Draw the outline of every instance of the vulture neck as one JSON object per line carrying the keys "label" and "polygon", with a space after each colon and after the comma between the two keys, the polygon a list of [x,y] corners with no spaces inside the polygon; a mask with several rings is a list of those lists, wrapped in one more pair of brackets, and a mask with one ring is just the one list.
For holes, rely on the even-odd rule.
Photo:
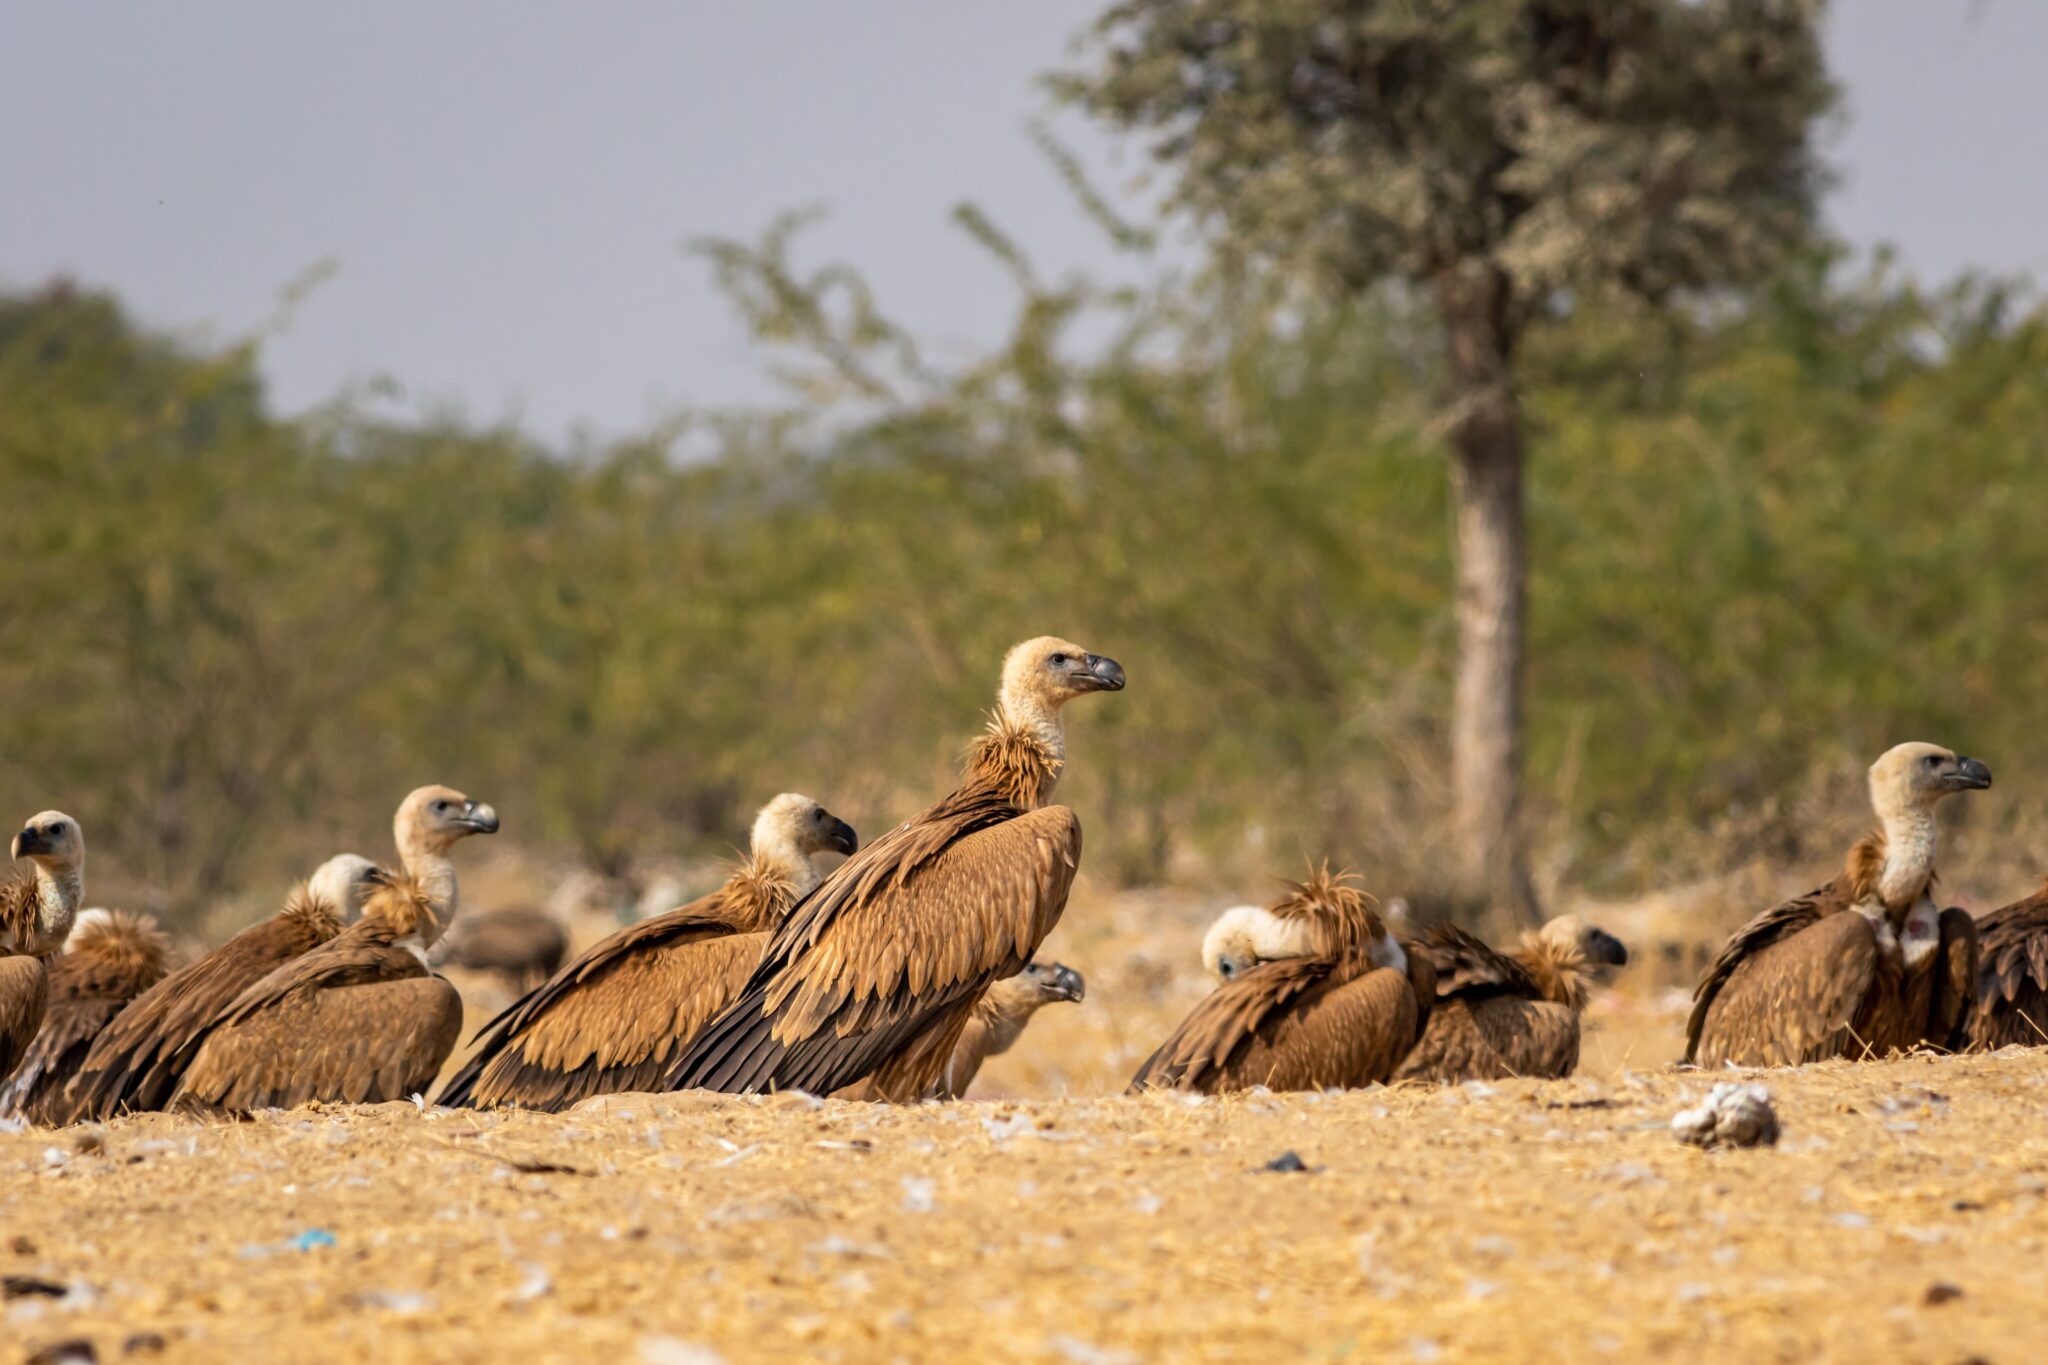
{"label": "vulture neck", "polygon": [[399,839],[401,858],[407,873],[426,895],[433,917],[431,922],[423,926],[423,938],[429,947],[447,930],[458,908],[458,886],[455,868],[446,845],[402,830]]}
{"label": "vulture neck", "polygon": [[1937,837],[1936,815],[1932,807],[1916,805],[1884,814],[1885,855],[1878,881],[1878,891],[1889,918],[1899,922],[1926,893],[1933,876]]}
{"label": "vulture neck", "polygon": [[984,1028],[983,1057],[1000,1055],[1013,1046],[1041,1002],[1037,999],[1035,990],[1027,997],[1018,997],[1008,993],[999,993],[1002,983],[986,992],[975,1010],[975,1018]]}
{"label": "vulture neck", "polygon": [[987,729],[970,753],[970,778],[993,783],[1010,802],[1024,809],[1035,809],[1050,802],[1067,758],[1059,707],[1029,693],[1005,692]]}
{"label": "vulture neck", "polygon": [[792,834],[785,830],[777,830],[764,839],[757,839],[752,846],[748,869],[757,878],[787,885],[792,890],[791,903],[801,899],[817,886],[822,879],[809,854],[801,848]]}
{"label": "vulture neck", "polygon": [[23,951],[34,953],[53,951],[63,944],[70,932],[75,914],[83,897],[82,872],[76,865],[53,870],[38,862],[33,864],[37,890],[37,911],[32,931],[40,941],[19,945]]}

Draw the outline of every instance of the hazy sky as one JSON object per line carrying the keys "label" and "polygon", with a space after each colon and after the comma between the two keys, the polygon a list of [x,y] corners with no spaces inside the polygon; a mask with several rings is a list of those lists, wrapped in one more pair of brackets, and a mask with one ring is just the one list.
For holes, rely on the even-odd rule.
{"label": "hazy sky", "polygon": [[[760,358],[680,242],[696,234],[751,235],[782,208],[821,202],[831,215],[809,238],[811,258],[849,258],[867,271],[889,309],[929,338],[963,352],[1000,334],[1012,298],[1005,276],[946,220],[958,199],[979,201],[1050,272],[1118,266],[1028,141],[1027,121],[1047,108],[1032,78],[1055,63],[1101,0],[678,0],[586,6],[563,3],[22,3],[0,8],[0,287],[24,287],[61,272],[117,291],[149,321],[232,339],[275,316],[282,287],[323,258],[339,264],[265,350],[275,396],[294,410],[380,374],[397,379],[411,404],[453,404],[480,420],[518,415],[550,437],[586,422],[607,433],[637,428],[674,404],[754,401],[767,393]],[[2037,0],[1835,0],[1830,56],[1848,94],[1848,121],[1832,150],[1845,178],[1830,215],[1854,243],[1894,242],[1917,273],[1938,279],[1970,266],[2048,276],[2048,3]],[[1068,116],[1056,125],[1115,180],[1140,164]]]}

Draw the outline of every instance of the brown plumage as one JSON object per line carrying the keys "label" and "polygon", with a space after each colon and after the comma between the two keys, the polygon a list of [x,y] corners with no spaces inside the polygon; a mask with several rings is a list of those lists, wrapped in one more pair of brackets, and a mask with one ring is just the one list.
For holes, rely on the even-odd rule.
{"label": "brown plumage", "polygon": [[48,1004],[41,1026],[18,1071],[0,1090],[0,1117],[19,1117],[33,1123],[53,1126],[64,1121],[63,1088],[78,1069],[96,1037],[128,1003],[163,977],[168,967],[168,941],[151,916],[95,910],[81,913],[62,953],[47,963]]}
{"label": "brown plumage", "polygon": [[849,859],[800,904],[774,936],[739,1000],[703,1030],[667,1077],[669,1087],[745,1092],[796,1088],[825,1095],[874,1075],[885,1094],[922,1095],[937,1084],[976,1002],[990,985],[1021,970],[1058,921],[1080,857],[1080,826],[1072,810],[1046,805],[1067,759],[1060,707],[1076,696],[1123,687],[1121,666],[1064,641],[1043,637],[1015,647],[1006,658],[997,714],[971,752],[961,787]]}
{"label": "brown plumage", "polygon": [[1936,804],[1951,793],[1990,785],[1986,766],[1931,744],[1903,744],[1887,752],[1870,770],[1870,795],[1883,827],[1851,848],[1842,873],[1823,887],[1756,916],[1733,936],[1699,984],[1688,1023],[1686,1059],[1703,1066],[1796,1064],[1831,1057],[1878,1056],[1924,1044],[1953,1049],[1963,1044],[1976,972],[1976,927],[1963,911],[1936,911],[1929,893],[1935,880]]}
{"label": "brown plumage", "polygon": [[472,1055],[445,1086],[439,1100],[443,1105],[512,1106],[557,1111],[595,1094],[655,1090],[683,1047],[740,993],[766,945],[769,933],[819,880],[813,856],[825,853],[853,854],[859,844],[854,829],[809,798],[789,792],[768,803],[755,819],[749,857],[718,890],[694,902],[618,931],[595,945],[484,1027]]}
{"label": "brown plumage", "polygon": [[1062,963],[1042,964],[1033,962],[1015,976],[995,983],[982,995],[963,1026],[935,1087],[924,1095],[884,1094],[875,1076],[835,1093],[837,1099],[904,1102],[919,1098],[947,1100],[963,1097],[987,1058],[1008,1052],[1038,1009],[1055,1002],[1077,1002],[1084,998],[1085,983],[1080,973]]}
{"label": "brown plumage", "polygon": [[[334,938],[343,928],[343,913],[326,870],[341,862],[333,859],[312,882],[294,889],[278,913],[242,931],[220,947],[163,978],[136,998],[98,1035],[60,1101],[50,1103],[52,1122],[106,1119],[119,1113],[161,1110],[168,1104],[204,1030],[238,995],[271,972]],[[341,894],[352,902],[355,882],[343,881]],[[355,859],[352,865],[359,875],[371,867],[365,860]]]}
{"label": "brown plumage", "polygon": [[383,873],[358,922],[244,990],[208,1026],[172,1098],[172,1107],[240,1113],[263,1108],[287,1108],[312,1101],[370,1103],[403,1099],[428,1089],[459,1036],[463,1009],[456,989],[428,969],[424,946],[433,926],[432,900],[425,887],[405,876]]}
{"label": "brown plumage", "polygon": [[57,951],[66,938],[83,895],[84,840],[78,822],[58,811],[44,811],[31,818],[10,843],[13,858],[30,860],[31,868],[0,885],[0,1082],[6,1081],[24,1061],[42,1024],[50,989],[42,958]]}
{"label": "brown plumage", "polygon": [[1575,1070],[1579,1054],[1581,1018],[1588,994],[1586,967],[1594,961],[1618,966],[1627,960],[1620,941],[1569,916],[1550,921],[1540,932],[1526,934],[1515,951],[1505,955],[1448,923],[1434,926],[1406,946],[1429,957],[1436,975],[1436,1000],[1423,1036],[1395,1074],[1397,1078],[1445,1083],[1513,1077],[1562,1078]]}
{"label": "brown plumage", "polygon": [[561,924],[545,911],[530,907],[511,907],[463,917],[444,935],[430,956],[435,967],[453,966],[497,975],[513,993],[524,993],[544,983],[558,971],[567,955],[569,939]]}
{"label": "brown plumage", "polygon": [[2032,1046],[2048,1044],[2048,885],[2030,895],[1979,918],[1976,923],[1980,958],[1974,1001],[1968,1024],[1969,1043],[1991,1050],[2013,1044]]}
{"label": "brown plumage", "polygon": [[1310,955],[1262,962],[1238,972],[1201,1002],[1136,1072],[1129,1089],[1170,1088],[1217,1094],[1263,1085],[1273,1091],[1357,1087],[1388,1080],[1422,1034],[1435,994],[1435,970],[1425,953],[1406,953],[1388,933],[1368,898],[1345,878],[1322,869],[1267,908],[1277,918],[1311,926],[1315,949]]}

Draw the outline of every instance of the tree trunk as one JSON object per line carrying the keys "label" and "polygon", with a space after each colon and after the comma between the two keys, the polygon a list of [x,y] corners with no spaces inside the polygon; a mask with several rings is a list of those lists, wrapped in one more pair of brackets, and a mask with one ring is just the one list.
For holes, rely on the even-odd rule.
{"label": "tree trunk", "polygon": [[1458,896],[1530,925],[1540,918],[1519,822],[1522,681],[1526,611],[1526,567],[1521,436],[1511,377],[1514,336],[1509,282],[1498,268],[1473,262],[1438,277],[1436,288],[1446,332],[1455,406],[1452,445],[1452,489],[1456,512],[1458,660],[1451,739]]}

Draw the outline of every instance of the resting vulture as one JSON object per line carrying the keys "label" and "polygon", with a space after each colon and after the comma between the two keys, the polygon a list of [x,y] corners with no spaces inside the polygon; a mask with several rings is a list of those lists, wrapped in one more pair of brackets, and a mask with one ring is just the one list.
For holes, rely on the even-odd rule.
{"label": "resting vulture", "polygon": [[683,1046],[742,990],[773,930],[821,878],[814,855],[855,853],[859,842],[853,828],[804,795],[786,792],[760,810],[752,828],[750,855],[719,889],[699,900],[620,930],[590,948],[487,1025],[473,1054],[447,1084],[437,1102],[453,1106],[517,1106],[558,1112],[593,1094],[656,1090]]}
{"label": "resting vulture", "polygon": [[1345,878],[1323,868],[1266,908],[1274,917],[1306,926],[1316,939],[1311,954],[1262,962],[1238,971],[1201,1002],[1138,1071],[1129,1089],[1174,1088],[1211,1094],[1263,1086],[1276,1091],[1357,1087],[1388,1080],[1422,1034],[1435,994],[1434,972],[1426,954],[1408,954],[1386,929],[1368,898]]}
{"label": "resting vulture", "polygon": [[1990,787],[1992,774],[1984,764],[1929,743],[1907,743],[1889,750],[1868,771],[1871,800],[1882,827],[1850,849],[1843,872],[1824,886],[1754,917],[1730,939],[1694,993],[1685,1060],[1707,1067],[1797,1064],[1832,1057],[1880,1056],[1924,1043],[1951,1049],[1963,1046],[1976,985],[1977,938],[1974,922],[1961,910],[1937,911],[1929,893],[1935,878],[1936,806],[1951,793]]}
{"label": "resting vulture", "polygon": [[416,883],[429,898],[430,914],[424,923],[425,945],[431,948],[453,923],[458,909],[458,883],[450,851],[455,843],[472,835],[496,833],[501,825],[494,808],[445,786],[431,785],[414,790],[402,802],[394,818],[394,836],[406,878]]}
{"label": "resting vulture", "polygon": [[31,868],[0,886],[0,1083],[9,1078],[23,1061],[43,1021],[48,997],[47,971],[41,958],[60,950],[83,898],[84,839],[77,821],[58,811],[45,811],[31,818],[10,843],[13,858],[30,860]]}
{"label": "resting vulture", "polygon": [[143,991],[100,1032],[59,1101],[53,1099],[46,1108],[48,1121],[55,1124],[165,1108],[203,1031],[238,994],[277,968],[335,937],[369,892],[374,865],[357,855],[343,854],[322,865],[309,882],[293,890],[279,911]]}
{"label": "resting vulture", "polygon": [[962,1031],[936,1087],[924,1096],[884,1094],[874,1077],[836,1093],[835,1098],[863,1101],[929,1099],[949,1100],[963,1097],[986,1058],[1008,1052],[1038,1009],[1055,1002],[1079,1002],[1085,995],[1085,983],[1080,973],[1062,964],[1033,963],[1015,976],[995,983],[983,994]]}
{"label": "resting vulture", "polygon": [[48,961],[48,1006],[41,1027],[17,1073],[0,1089],[0,1117],[19,1117],[40,1125],[56,1126],[64,1121],[63,1087],[76,1073],[95,1038],[130,1001],[164,977],[168,967],[169,942],[152,916],[93,909],[79,912],[62,954]]}
{"label": "resting vulture", "polygon": [[1515,952],[1503,955],[1473,936],[1449,924],[1436,925],[1405,946],[1428,956],[1436,974],[1436,1000],[1422,1038],[1396,1073],[1396,1077],[1447,1083],[1512,1077],[1561,1078],[1571,1074],[1578,1062],[1582,1013],[1588,996],[1587,968],[1590,964],[1621,965],[1627,962],[1626,948],[1614,937],[1571,916],[1561,916],[1523,937]]}
{"label": "resting vulture", "polygon": [[568,936],[556,918],[537,908],[516,906],[464,917],[439,941],[430,957],[436,967],[454,966],[496,974],[516,996],[544,983],[558,971],[567,955]]}
{"label": "resting vulture", "polygon": [[953,793],[854,855],[799,904],[774,935],[739,999],[700,1033],[665,1080],[668,1086],[747,1093],[791,1088],[826,1095],[874,1075],[883,1094],[918,1096],[936,1087],[976,1003],[991,984],[1022,971],[1062,914],[1081,851],[1080,824],[1071,809],[1046,805],[1067,761],[1061,708],[1076,696],[1124,688],[1121,665],[1059,638],[1043,637],[1017,645],[1005,659],[997,711],[970,750],[963,782]]}
{"label": "resting vulture", "polygon": [[1970,1019],[1969,1042],[1976,1047],[1994,1049],[2013,1044],[2037,1046],[2048,1042],[2048,885],[2028,896],[1976,920],[1980,961],[1974,1008]]}
{"label": "resting vulture", "polygon": [[171,1108],[241,1113],[264,1108],[289,1108],[312,1101],[370,1103],[404,1099],[429,1088],[460,1034],[463,1007],[455,987],[429,970],[424,944],[431,931],[433,898],[424,885],[404,874],[379,871],[361,919],[329,940],[273,971],[241,993],[207,1026],[171,1100]]}

